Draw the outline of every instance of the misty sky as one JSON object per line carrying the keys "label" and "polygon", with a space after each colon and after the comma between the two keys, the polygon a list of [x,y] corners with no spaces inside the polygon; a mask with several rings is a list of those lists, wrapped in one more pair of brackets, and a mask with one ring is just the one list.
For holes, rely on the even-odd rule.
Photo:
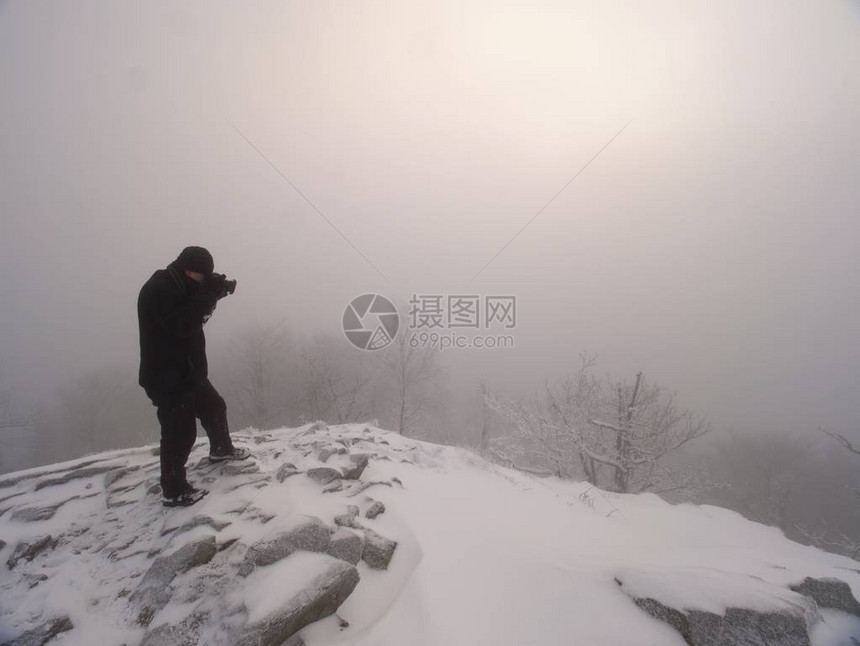
{"label": "misty sky", "polygon": [[[339,332],[342,309],[355,294],[376,291],[404,301],[412,293],[514,294],[520,299],[515,351],[451,354],[464,381],[475,366],[508,392],[537,389],[543,378],[574,370],[584,349],[600,354],[600,371],[631,377],[636,370],[677,391],[683,402],[724,427],[802,431],[824,426],[860,439],[859,243],[860,239],[860,2],[763,1],[451,2],[49,2],[8,0],[0,3],[0,365],[7,378],[32,394],[46,391],[79,372],[112,363],[137,364],[136,300],[141,284],[189,243],[209,247],[219,270],[240,281],[236,295],[222,302],[206,330],[211,344],[246,326],[286,320],[296,332]],[[251,140],[379,271],[354,250],[236,131]],[[516,233],[628,122],[623,132],[512,242]],[[509,246],[475,279],[475,275],[509,241]]]}

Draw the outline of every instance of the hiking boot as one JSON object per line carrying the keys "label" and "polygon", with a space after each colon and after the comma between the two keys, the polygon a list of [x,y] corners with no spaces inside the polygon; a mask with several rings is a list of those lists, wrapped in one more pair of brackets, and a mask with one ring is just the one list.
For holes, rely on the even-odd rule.
{"label": "hiking boot", "polygon": [[209,459],[211,462],[215,462],[231,460],[243,460],[248,458],[252,455],[248,449],[240,447],[232,447],[224,451],[211,451],[209,455]]}
{"label": "hiking boot", "polygon": [[187,507],[192,505],[201,500],[208,492],[207,490],[195,488],[189,485],[189,489],[173,497],[163,496],[162,502],[164,507]]}

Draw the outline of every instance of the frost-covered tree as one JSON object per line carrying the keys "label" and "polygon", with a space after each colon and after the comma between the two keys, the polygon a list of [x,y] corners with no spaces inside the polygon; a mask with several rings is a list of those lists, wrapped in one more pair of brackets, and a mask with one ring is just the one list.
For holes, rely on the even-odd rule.
{"label": "frost-covered tree", "polygon": [[618,492],[658,491],[678,485],[676,475],[665,465],[665,459],[690,442],[704,435],[711,428],[705,420],[677,406],[673,396],[658,386],[647,383],[640,372],[632,383],[596,379],[590,372],[595,364],[594,356],[583,356],[579,372],[555,383],[547,382],[542,397],[527,402],[515,402],[503,396],[491,396],[491,406],[517,428],[515,442],[507,446],[518,454],[511,459],[523,458],[533,466],[545,466],[561,478],[584,477],[593,484]]}

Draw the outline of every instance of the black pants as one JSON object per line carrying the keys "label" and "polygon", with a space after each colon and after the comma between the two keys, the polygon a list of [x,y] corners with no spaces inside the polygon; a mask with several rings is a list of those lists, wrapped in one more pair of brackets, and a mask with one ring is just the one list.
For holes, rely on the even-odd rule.
{"label": "black pants", "polygon": [[160,454],[162,491],[165,496],[174,497],[180,494],[188,487],[185,466],[196,439],[197,431],[196,419],[199,419],[209,439],[211,452],[221,452],[232,448],[226,414],[226,403],[207,378],[199,386],[190,391],[156,400],[157,414],[161,427],[161,450]]}

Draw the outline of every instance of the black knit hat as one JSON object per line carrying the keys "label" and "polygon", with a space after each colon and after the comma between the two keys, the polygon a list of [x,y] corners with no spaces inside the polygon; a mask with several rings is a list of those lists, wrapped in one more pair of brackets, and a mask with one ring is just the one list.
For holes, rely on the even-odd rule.
{"label": "black knit hat", "polygon": [[208,275],[212,273],[214,269],[214,262],[212,256],[208,250],[202,247],[196,246],[190,246],[183,249],[175,261],[179,268]]}

